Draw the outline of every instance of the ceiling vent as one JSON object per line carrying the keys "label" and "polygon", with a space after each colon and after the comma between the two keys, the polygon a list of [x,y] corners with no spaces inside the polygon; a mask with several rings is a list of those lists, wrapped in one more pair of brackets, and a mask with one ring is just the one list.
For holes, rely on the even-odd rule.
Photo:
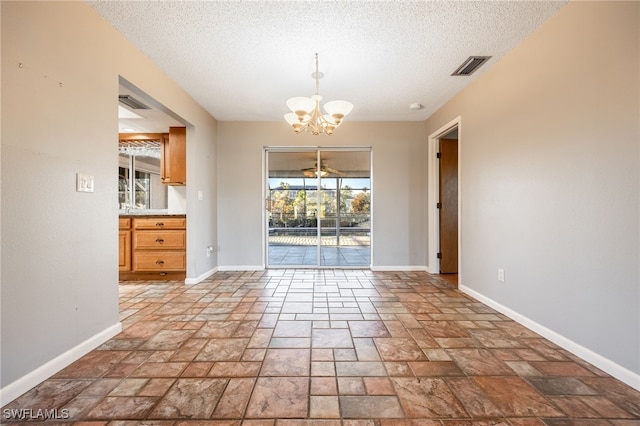
{"label": "ceiling vent", "polygon": [[119,95],[119,102],[133,109],[150,109],[150,107],[137,100],[129,95]]}
{"label": "ceiling vent", "polygon": [[471,56],[457,69],[450,75],[455,76],[469,76],[485,63],[492,57],[490,56]]}

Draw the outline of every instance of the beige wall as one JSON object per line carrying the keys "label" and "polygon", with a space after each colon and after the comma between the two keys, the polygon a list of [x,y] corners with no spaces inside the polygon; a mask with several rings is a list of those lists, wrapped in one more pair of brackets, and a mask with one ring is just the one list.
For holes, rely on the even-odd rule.
{"label": "beige wall", "polygon": [[[462,286],[549,330],[549,334],[637,386],[640,382],[639,171],[640,100],[639,87],[639,2],[576,2],[568,5],[427,121],[427,135],[459,115],[462,119],[461,166]],[[497,268],[505,269],[505,283],[497,282]]]}
{"label": "beige wall", "polygon": [[[206,258],[205,247],[216,241],[215,121],[183,91],[84,2],[3,2],[1,6],[2,101],[1,156],[1,340],[1,395],[3,400],[25,391],[118,331],[117,208],[117,101],[120,75],[188,122],[188,186],[186,191],[188,223],[188,276],[196,276],[216,267],[216,257]],[[79,193],[75,191],[76,172],[91,174],[95,179],[95,193]],[[204,201],[197,201],[196,190],[203,190]]]}
{"label": "beige wall", "polygon": [[264,225],[261,220],[264,198],[262,193],[263,175],[262,153],[265,146],[372,147],[372,215],[374,224],[372,237],[373,267],[381,269],[424,269],[425,241],[423,237],[426,219],[422,194],[425,190],[426,177],[424,124],[420,122],[395,122],[379,123],[349,122],[347,117],[341,127],[330,137],[326,135],[296,134],[284,121],[276,123],[262,122],[222,122],[218,123],[219,217],[219,263],[221,268],[248,269],[264,266],[263,249]]}
{"label": "beige wall", "polygon": [[[638,3],[575,3],[568,6],[425,123],[357,123],[347,121],[331,138],[294,135],[284,123],[218,123],[83,2],[1,2],[2,103],[0,292],[2,401],[63,366],[117,329],[117,309],[116,100],[120,75],[189,122],[187,207],[188,223],[188,278],[195,279],[216,267],[250,267],[262,264],[262,146],[371,146],[373,150],[374,267],[412,269],[426,265],[426,136],[453,118],[462,115],[462,285],[468,290],[508,308],[584,349],[620,376],[636,378],[640,372],[639,207]],[[97,190],[92,194],[75,193],[75,172],[94,174]],[[506,269],[506,284],[497,284],[496,268]],[[218,256],[206,257],[207,245],[214,245]]]}

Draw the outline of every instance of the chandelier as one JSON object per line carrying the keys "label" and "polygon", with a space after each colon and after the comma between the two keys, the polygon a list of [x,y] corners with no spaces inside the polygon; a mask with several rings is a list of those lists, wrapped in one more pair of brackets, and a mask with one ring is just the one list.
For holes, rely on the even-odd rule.
{"label": "chandelier", "polygon": [[304,131],[309,131],[314,135],[318,135],[324,133],[331,135],[335,129],[341,124],[344,117],[352,111],[354,105],[349,102],[339,100],[328,102],[323,106],[327,114],[322,114],[320,108],[320,102],[323,98],[319,94],[319,80],[324,75],[318,71],[318,53],[315,53],[315,71],[312,75],[316,82],[316,91],[314,95],[310,97],[295,97],[291,98],[286,102],[287,106],[292,112],[285,114],[284,118],[293,128],[296,133],[300,133]]}

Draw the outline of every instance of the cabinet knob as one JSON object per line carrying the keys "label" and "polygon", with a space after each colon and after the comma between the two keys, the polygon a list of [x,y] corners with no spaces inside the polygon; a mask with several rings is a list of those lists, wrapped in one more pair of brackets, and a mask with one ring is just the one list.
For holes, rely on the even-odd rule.
{"label": "cabinet knob", "polygon": [[160,244],[162,244],[164,241],[165,240],[161,238],[157,238],[155,241]]}
{"label": "cabinet knob", "polygon": [[164,225],[164,223],[162,222],[157,222],[156,225],[158,227],[163,227]]}
{"label": "cabinet knob", "polygon": [[164,261],[162,260],[156,260],[155,264],[156,263],[158,265],[163,265],[164,263]]}

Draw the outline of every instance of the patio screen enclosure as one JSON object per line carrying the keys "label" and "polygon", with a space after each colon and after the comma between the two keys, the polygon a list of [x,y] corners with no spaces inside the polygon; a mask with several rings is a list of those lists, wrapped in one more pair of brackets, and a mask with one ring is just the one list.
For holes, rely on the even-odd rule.
{"label": "patio screen enclosure", "polygon": [[371,148],[362,149],[314,148],[265,148],[265,154],[267,175],[265,189],[267,260],[267,267],[369,267],[371,263]]}

